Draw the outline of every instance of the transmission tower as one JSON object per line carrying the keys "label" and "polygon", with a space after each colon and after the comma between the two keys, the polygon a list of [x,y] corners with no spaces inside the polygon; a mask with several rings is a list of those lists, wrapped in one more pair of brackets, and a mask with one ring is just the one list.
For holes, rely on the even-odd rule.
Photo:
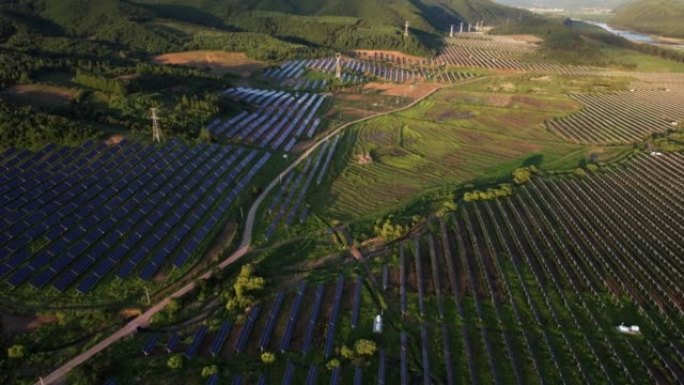
{"label": "transmission tower", "polygon": [[342,57],[340,53],[337,53],[336,56],[336,74],[335,72],[336,79],[341,80],[342,78],[342,62],[341,64]]}
{"label": "transmission tower", "polygon": [[406,21],[405,24],[404,33],[404,37],[407,38],[409,37],[409,21]]}
{"label": "transmission tower", "polygon": [[449,35],[452,39],[454,36],[454,26],[453,23],[450,27],[450,33]]}
{"label": "transmission tower", "polygon": [[150,111],[151,111],[152,127],[152,139],[154,143],[161,143],[162,139],[162,133],[157,112],[158,112],[158,108],[151,108]]}

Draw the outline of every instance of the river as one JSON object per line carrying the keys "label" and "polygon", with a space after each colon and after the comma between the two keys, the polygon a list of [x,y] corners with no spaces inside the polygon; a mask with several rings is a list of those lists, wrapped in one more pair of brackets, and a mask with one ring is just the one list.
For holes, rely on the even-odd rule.
{"label": "river", "polygon": [[658,36],[650,35],[632,31],[613,28],[606,23],[583,20],[580,21],[597,26],[611,33],[624,38],[633,42],[661,46],[665,46],[671,48],[684,49],[684,45],[669,43],[663,40],[660,40]]}

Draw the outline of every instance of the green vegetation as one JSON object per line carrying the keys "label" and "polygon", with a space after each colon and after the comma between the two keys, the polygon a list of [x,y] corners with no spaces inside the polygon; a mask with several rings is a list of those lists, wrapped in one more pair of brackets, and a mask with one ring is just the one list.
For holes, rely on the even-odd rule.
{"label": "green vegetation", "polygon": [[21,345],[13,345],[7,349],[7,357],[11,359],[21,359],[25,357],[27,353],[26,348],[25,346]]}
{"label": "green vegetation", "polygon": [[684,20],[684,2],[680,0],[638,0],[640,1],[629,2],[615,9],[615,15],[609,20],[610,24],[645,33],[676,37],[684,37],[684,25],[681,20]]}
{"label": "green vegetation", "polygon": [[[528,76],[486,79],[453,89],[444,89],[409,110],[369,121],[356,126],[341,142],[340,157],[333,165],[333,171],[338,175],[327,188],[319,189],[310,200],[310,204],[319,215],[344,221],[354,221],[367,218],[372,233],[378,217],[383,218],[390,211],[395,211],[424,194],[439,193],[445,186],[456,187],[473,181],[490,186],[491,182],[511,182],[511,172],[518,168],[533,165],[541,169],[571,170],[598,149],[566,143],[543,127],[542,122],[553,117],[563,116],[577,110],[580,106],[563,94],[567,92],[604,91],[624,89],[626,82],[622,79],[584,78],[556,76],[538,77]],[[421,211],[407,215],[407,219]],[[610,150],[604,155],[610,158]],[[445,199],[439,198],[440,206]]]}

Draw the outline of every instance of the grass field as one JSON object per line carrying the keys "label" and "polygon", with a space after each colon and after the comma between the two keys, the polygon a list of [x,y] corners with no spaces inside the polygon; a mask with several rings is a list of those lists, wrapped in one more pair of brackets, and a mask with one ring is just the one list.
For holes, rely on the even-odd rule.
{"label": "grass field", "polygon": [[157,56],[153,59],[155,63],[179,65],[188,66],[202,70],[207,69],[214,74],[219,75],[231,74],[247,78],[266,67],[266,63],[248,58],[245,54],[241,53],[218,51],[195,51],[169,53]]}
{"label": "grass field", "polygon": [[546,77],[536,81],[520,78],[494,78],[460,87],[443,89],[410,110],[376,119],[356,126],[348,134],[339,153],[345,158],[337,164],[338,177],[326,188],[320,190],[312,198],[311,207],[318,207],[319,214],[341,220],[348,221],[375,216],[392,210],[413,197],[434,188],[502,178],[510,174],[514,169],[523,165],[534,164],[545,170],[570,170],[592,155],[597,159],[608,159],[625,148],[596,148],[570,144],[543,128],[542,122],[552,117],[562,116],[578,110],[580,106],[562,93],[572,91],[621,89],[625,84],[620,80],[576,79]]}

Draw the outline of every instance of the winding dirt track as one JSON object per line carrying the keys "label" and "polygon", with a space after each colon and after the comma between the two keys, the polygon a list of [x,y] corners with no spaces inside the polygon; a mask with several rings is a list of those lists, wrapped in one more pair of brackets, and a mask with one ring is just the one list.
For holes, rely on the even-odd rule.
{"label": "winding dirt track", "polygon": [[[148,326],[152,317],[166,307],[171,299],[184,296],[195,288],[198,281],[197,279],[182,287],[153,306],[120,329],[87,350],[68,361],[43,378],[38,380],[34,385],[45,385],[58,384],[73,369],[118,341],[135,333],[138,327]],[[347,123],[335,129],[314,144],[274,179],[263,191],[252,205],[247,217],[241,242],[237,250],[218,265],[219,269],[223,270],[243,257],[250,249],[254,224],[259,207],[268,195],[279,183],[280,179],[289,173],[302,162],[321,145],[346,128],[358,123],[405,110],[414,106],[435,93],[439,89],[435,89],[406,106],[393,110],[376,114]],[[461,82],[454,85],[464,84],[479,81],[488,77],[482,77]],[[210,270],[198,278],[207,280],[213,274]]]}

